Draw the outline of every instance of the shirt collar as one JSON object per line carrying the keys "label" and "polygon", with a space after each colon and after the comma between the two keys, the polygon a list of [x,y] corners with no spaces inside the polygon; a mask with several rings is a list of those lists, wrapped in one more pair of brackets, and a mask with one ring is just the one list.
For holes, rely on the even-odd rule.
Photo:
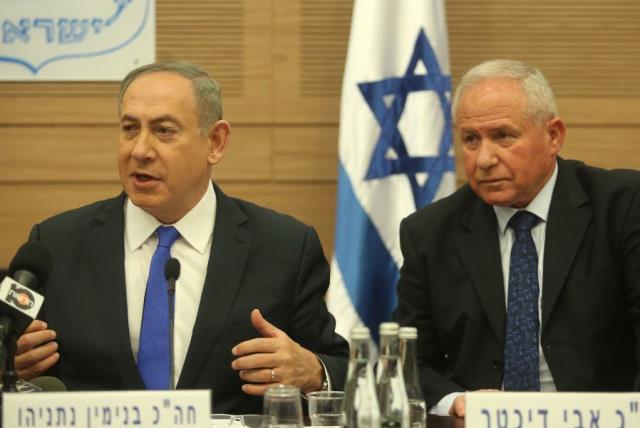
{"label": "shirt collar", "polygon": [[[173,225],[188,244],[199,252],[203,254],[212,235],[214,226],[217,201],[215,192],[211,182],[201,199],[189,212]],[[125,206],[125,237],[132,251],[137,250],[155,231],[162,224],[154,217],[127,199]]]}
{"label": "shirt collar", "polygon": [[[543,223],[547,221],[552,195],[557,179],[558,167],[556,162],[553,174],[547,182],[526,208],[522,209],[532,213],[539,217]],[[514,214],[521,209],[505,206],[500,206],[494,205],[493,208],[497,218],[499,230],[501,234],[505,233],[509,221]]]}

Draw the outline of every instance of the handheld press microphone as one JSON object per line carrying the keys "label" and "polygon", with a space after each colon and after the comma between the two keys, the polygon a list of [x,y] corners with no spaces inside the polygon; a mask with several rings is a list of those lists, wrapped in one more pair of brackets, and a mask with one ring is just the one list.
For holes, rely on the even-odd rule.
{"label": "handheld press microphone", "polygon": [[28,326],[37,316],[44,301],[44,297],[34,291],[45,283],[51,270],[52,262],[50,253],[42,244],[35,242],[28,242],[21,247],[10,264],[9,275],[0,284],[0,344],[6,349],[5,370],[3,376],[3,391],[17,391],[16,384],[17,377],[14,365],[17,337],[25,331]]}
{"label": "handheld press microphone", "polygon": [[169,326],[169,337],[170,345],[169,349],[170,355],[170,390],[175,389],[174,351],[174,310],[175,304],[174,299],[176,282],[180,275],[180,264],[178,260],[174,258],[170,258],[165,265],[165,277],[167,281],[168,291],[167,289],[168,294]]}

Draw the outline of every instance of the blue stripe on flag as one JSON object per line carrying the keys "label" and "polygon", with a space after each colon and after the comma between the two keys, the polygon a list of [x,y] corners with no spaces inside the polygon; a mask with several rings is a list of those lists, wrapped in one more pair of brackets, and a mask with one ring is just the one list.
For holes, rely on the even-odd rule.
{"label": "blue stripe on flag", "polygon": [[335,256],[343,278],[344,283],[354,306],[362,321],[368,326],[375,341],[378,342],[378,327],[381,322],[390,320],[397,299],[395,291],[399,273],[398,268],[381,239],[374,225],[356,197],[349,177],[340,161],[339,167],[338,196],[335,245]]}

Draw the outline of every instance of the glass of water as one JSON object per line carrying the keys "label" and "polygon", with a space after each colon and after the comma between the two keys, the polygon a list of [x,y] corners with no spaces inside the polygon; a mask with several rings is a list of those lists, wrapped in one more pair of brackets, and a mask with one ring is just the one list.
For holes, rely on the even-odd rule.
{"label": "glass of water", "polygon": [[343,426],[341,411],[344,399],[344,392],[340,391],[319,391],[308,394],[309,415],[312,426]]}
{"label": "glass of water", "polygon": [[268,389],[264,396],[264,401],[262,425],[263,428],[302,428],[303,424],[302,409],[300,391],[297,387],[285,385],[276,385]]}

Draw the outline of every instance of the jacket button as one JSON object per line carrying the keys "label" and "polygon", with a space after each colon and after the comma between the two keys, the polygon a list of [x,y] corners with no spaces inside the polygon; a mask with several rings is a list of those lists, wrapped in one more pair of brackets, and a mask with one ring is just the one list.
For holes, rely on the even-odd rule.
{"label": "jacket button", "polygon": [[496,358],[492,360],[492,366],[495,370],[499,370],[498,371],[503,369],[503,362],[499,359]]}

